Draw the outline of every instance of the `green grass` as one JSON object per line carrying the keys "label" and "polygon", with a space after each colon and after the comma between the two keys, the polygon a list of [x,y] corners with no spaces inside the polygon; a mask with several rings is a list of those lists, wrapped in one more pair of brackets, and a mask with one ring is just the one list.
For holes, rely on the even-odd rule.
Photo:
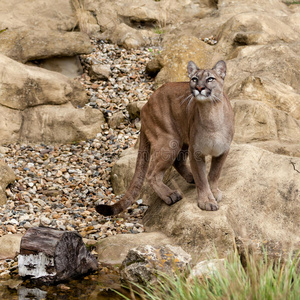
{"label": "green grass", "polygon": [[[257,260],[250,256],[247,259],[246,267],[243,267],[237,254],[234,254],[230,259],[226,260],[226,271],[222,273],[218,272],[213,274],[210,278],[195,278],[187,280],[186,276],[179,275],[175,277],[170,277],[163,274],[158,280],[158,284],[146,287],[137,286],[141,291],[134,294],[138,295],[136,299],[151,300],[156,300],[160,299],[167,300],[171,300],[226,299],[236,299],[240,300],[247,299],[264,300],[299,299],[300,295],[300,278],[299,274],[300,264],[300,258],[298,254],[295,258],[288,259],[287,262],[280,261],[275,263],[267,260],[267,256]],[[135,299],[134,295],[132,292],[131,299]],[[124,296],[124,299],[131,300]]]}
{"label": "green grass", "polygon": [[161,35],[165,33],[165,30],[163,28],[159,27],[155,27],[153,30],[154,33],[159,34]]}
{"label": "green grass", "polygon": [[300,1],[285,1],[284,3],[287,5],[300,4]]}

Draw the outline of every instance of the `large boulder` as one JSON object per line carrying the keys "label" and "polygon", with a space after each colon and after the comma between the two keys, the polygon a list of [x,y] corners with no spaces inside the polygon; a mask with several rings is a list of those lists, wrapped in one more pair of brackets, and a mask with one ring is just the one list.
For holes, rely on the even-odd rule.
{"label": "large boulder", "polygon": [[235,15],[222,26],[217,34],[219,42],[219,49],[226,55],[237,46],[254,45],[268,45],[277,42],[293,42],[299,40],[299,33],[297,32],[273,15],[265,12],[261,13],[253,12],[248,12]]}
{"label": "large boulder", "polygon": [[110,39],[112,42],[117,44],[128,49],[136,49],[145,46],[153,45],[158,38],[158,34],[148,30],[139,30],[131,27],[124,23],[121,23],[115,27],[110,31],[108,30],[105,35],[105,37]]}
{"label": "large boulder", "polygon": [[35,142],[60,143],[77,142],[81,140],[92,139],[101,131],[101,125],[105,123],[105,120],[102,113],[98,110],[90,107],[80,108],[74,108],[70,102],[63,105],[45,105],[34,107],[23,112],[23,123],[20,132],[20,141],[29,142]]}
{"label": "large boulder", "polygon": [[13,109],[0,105],[0,112],[2,117],[0,119],[0,144],[6,144],[15,142],[20,140],[20,133],[22,125],[23,120],[22,115],[22,111]]}
{"label": "large boulder", "polygon": [[89,101],[83,87],[77,82],[61,74],[36,67],[27,66],[17,62],[3,55],[0,55],[0,110],[3,117],[0,122],[0,133],[1,131],[0,143],[9,143],[19,141],[69,142],[94,137],[101,129],[100,125],[104,123],[104,118],[101,112],[87,107],[82,109],[76,108],[78,106],[83,107]]}
{"label": "large boulder", "polygon": [[299,95],[300,75],[299,71],[300,65],[300,54],[296,47],[297,43],[275,43],[271,45],[260,45],[239,47],[235,58],[227,61],[228,71],[225,86],[234,107],[236,123],[236,128],[235,141],[239,142],[254,143],[273,152],[298,156],[300,155],[299,145],[300,129],[300,112],[299,108],[300,100]]}
{"label": "large boulder", "polygon": [[[74,5],[75,1],[63,0],[55,0],[46,2],[41,0],[32,1],[28,0],[21,1],[15,0],[3,0],[0,4],[0,53],[23,63],[30,61],[35,63],[39,60],[51,59],[48,61],[44,61],[37,65],[51,69],[55,69],[73,78],[78,74],[77,55],[91,53],[92,48],[89,37],[84,31],[78,32],[75,30],[79,21],[80,11]],[[52,61],[52,59],[58,57],[63,58],[68,57],[64,60],[60,60]]]}
{"label": "large boulder", "polygon": [[261,101],[265,103],[270,107],[278,109],[283,111],[289,114],[296,119],[300,120],[300,95],[292,87],[281,82],[276,80],[270,76],[253,76],[253,75],[241,79],[237,81],[228,88],[227,92],[230,99],[249,99],[257,101]]}
{"label": "large boulder", "polygon": [[188,81],[187,70],[187,65],[190,60],[192,60],[196,63],[198,67],[203,68],[213,68],[212,55],[211,50],[209,46],[195,37],[191,36],[182,36],[175,39],[177,40],[172,39],[167,42],[164,46],[164,48],[160,54],[154,59],[159,61],[159,65],[163,66],[162,68],[156,77],[156,84],[161,85],[167,82],[182,81]]}
{"label": "large boulder", "polygon": [[83,106],[88,100],[87,96],[82,86],[77,82],[66,77],[66,76],[40,68],[24,65],[13,60],[5,56],[0,54],[0,72],[1,76],[0,83],[0,104],[6,107],[19,110],[23,110],[27,108],[42,105],[59,105],[74,101],[79,105]]}
{"label": "large boulder", "polygon": [[77,23],[73,8],[72,9],[71,1],[67,0],[54,0],[46,2],[42,0],[25,0],[21,1],[17,0],[0,0],[0,28],[3,29],[5,28],[14,29],[29,27],[33,30],[53,30],[70,31],[74,29]]}
{"label": "large boulder", "polygon": [[[250,145],[233,145],[224,167],[220,181],[220,188],[223,192],[223,199],[217,212],[209,212],[200,210],[197,206],[197,194],[195,186],[187,184],[176,172],[171,170],[165,177],[167,184],[175,187],[183,193],[183,199],[172,206],[168,206],[152,192],[147,191],[147,202],[150,204],[143,221],[147,231],[161,231],[182,247],[186,251],[199,259],[204,258],[216,249],[221,257],[230,251],[234,245],[234,237],[240,236],[258,240],[263,239],[280,241],[284,244],[291,244],[299,242],[299,221],[300,209],[298,203],[300,187],[300,158],[278,155]],[[133,166],[131,165],[124,172],[123,177],[127,177]],[[119,179],[123,180],[119,174]]]}
{"label": "large boulder", "polygon": [[193,0],[175,1],[169,1],[165,0],[159,1],[135,0],[99,0],[85,0],[85,9],[94,13],[100,26],[101,31],[110,30],[120,23],[124,23],[133,28],[147,28],[152,29],[156,27],[163,27],[169,24],[175,24],[186,19],[191,19],[191,17],[202,17],[212,11],[216,6],[213,1],[207,0],[197,1]]}
{"label": "large boulder", "polygon": [[25,0],[21,2],[16,0],[3,0],[0,4],[0,29],[7,29],[0,33],[0,52],[12,58],[22,62],[38,59],[59,56],[71,56],[79,54],[88,53],[92,51],[89,37],[83,33],[73,31],[78,22],[73,5],[67,0],[55,0],[46,3],[40,0],[35,1]]}
{"label": "large boulder", "polygon": [[30,61],[54,57],[75,56],[79,54],[87,54],[92,52],[92,48],[90,40],[87,34],[80,32],[66,32],[43,30],[33,30],[30,28],[20,29],[12,30],[8,29],[0,34],[0,53],[1,53],[13,59],[24,63]]}
{"label": "large boulder", "polygon": [[[188,36],[194,36],[198,38],[202,38],[215,37],[218,41],[220,37],[218,35],[227,21],[241,14],[265,14],[270,15],[278,19],[284,23],[288,23],[292,26],[291,22],[289,22],[290,14],[288,7],[279,0],[270,0],[266,1],[252,0],[239,0],[238,2],[230,0],[219,0],[217,1],[196,1],[190,1],[190,4],[185,3],[184,7],[180,7],[176,1],[171,2],[173,5],[177,5],[180,14],[178,14],[173,10],[169,10],[168,20],[173,20],[175,24],[180,24],[177,26],[172,23],[168,26],[164,35],[164,40],[171,37],[175,38],[183,35]],[[221,54],[220,56],[224,59],[223,53],[228,51],[224,44],[220,43],[220,47],[216,47]],[[193,9],[189,11],[188,6]],[[295,15],[295,21],[298,16]],[[167,2],[167,0],[161,2]]]}
{"label": "large boulder", "polygon": [[298,94],[300,90],[300,59],[299,50],[297,46],[298,44],[275,43],[270,45],[260,45],[239,47],[236,57],[227,62],[228,68],[228,73],[226,79],[226,86],[230,86],[245,79],[250,76],[261,77],[267,77],[292,87]]}
{"label": "large boulder", "polygon": [[278,140],[282,142],[293,143],[297,143],[300,139],[300,121],[294,118],[286,112],[270,107],[269,105],[260,101],[246,100],[234,100],[232,102],[235,115],[236,126],[234,140],[238,142],[249,143],[260,141],[265,141],[272,140],[270,141]]}

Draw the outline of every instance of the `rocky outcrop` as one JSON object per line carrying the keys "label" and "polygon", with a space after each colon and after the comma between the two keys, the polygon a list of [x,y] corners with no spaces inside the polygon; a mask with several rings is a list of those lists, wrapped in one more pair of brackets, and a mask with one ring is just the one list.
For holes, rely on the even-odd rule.
{"label": "rocky outcrop", "polygon": [[15,29],[27,27],[34,29],[45,30],[53,30],[70,31],[74,29],[77,23],[77,20],[69,0],[54,0],[49,2],[25,0],[21,2],[17,0],[2,0],[0,4],[0,28],[6,28]]}
{"label": "rocky outcrop", "polygon": [[[180,190],[184,196],[182,200],[170,207],[165,204],[152,192],[148,191],[142,195],[150,206],[144,218],[144,224],[148,231],[161,231],[182,247],[186,251],[200,259],[211,253],[216,249],[221,257],[233,249],[235,236],[242,236],[254,239],[278,240],[285,244],[291,245],[299,241],[298,232],[300,228],[297,220],[300,214],[298,202],[299,196],[300,179],[299,175],[300,163],[300,158],[277,155],[250,145],[234,145],[226,162],[220,181],[220,188],[223,192],[223,198],[219,211],[211,213],[198,209],[196,201],[197,195],[195,187],[186,183],[175,171],[171,171],[167,174],[165,179],[168,185],[173,186]],[[133,168],[127,164],[127,168],[117,174],[120,182],[129,181],[128,176]],[[133,151],[128,158],[133,159]],[[126,156],[119,160],[121,164]]]}
{"label": "rocky outcrop", "polygon": [[87,96],[82,86],[77,82],[61,74],[36,67],[26,66],[0,54],[0,87],[0,110],[3,117],[0,122],[0,130],[1,132],[0,143],[9,143],[19,141],[39,142],[37,141],[52,142],[75,141],[93,137],[101,130],[100,126],[104,121],[104,117],[100,111],[89,108],[76,108],[83,107],[88,100]]}
{"label": "rocky outcrop", "polygon": [[13,59],[23,63],[34,60],[37,60],[55,57],[74,56],[81,54],[86,54],[92,51],[90,40],[87,34],[79,32],[65,32],[41,30],[34,30],[30,29],[14,30],[9,29],[0,34],[0,53],[1,53]]}
{"label": "rocky outcrop", "polygon": [[[220,204],[220,210],[215,213],[207,213],[197,208],[195,188],[185,183],[175,171],[170,170],[165,179],[167,184],[180,189],[184,196],[183,200],[170,207],[166,206],[146,185],[141,195],[150,206],[144,218],[144,224],[147,230],[161,231],[171,238],[188,252],[197,255],[198,259],[203,258],[215,248],[221,256],[232,250],[235,236],[241,236],[253,239],[263,239],[279,241],[289,245],[299,242],[297,220],[300,214],[297,203],[300,194],[299,167],[300,146],[299,89],[299,53],[297,40],[300,33],[293,29],[286,20],[290,12],[278,1],[266,2],[260,8],[255,1],[249,1],[233,6],[231,2],[219,1],[219,16],[209,17],[197,21],[189,28],[195,28],[197,24],[211,24],[209,31],[219,38],[217,46],[207,46],[194,37],[181,37],[180,30],[176,33],[178,38],[173,44],[166,41],[162,53],[151,62],[153,73],[161,69],[156,78],[158,86],[163,82],[187,80],[186,65],[189,60],[195,60],[199,57],[204,57],[200,65],[204,67],[221,58],[226,60],[228,69],[225,86],[234,108],[236,124],[235,142],[225,166],[220,184],[224,194],[223,200]],[[130,149],[113,168],[112,179],[116,193],[124,193],[134,169],[132,165],[135,159],[134,149]],[[239,14],[232,14],[239,9]],[[245,142],[256,146],[245,145]],[[279,27],[283,30],[273,30]]]}
{"label": "rocky outcrop", "polygon": [[[83,32],[73,31],[78,24],[77,7],[73,6],[75,2],[66,0],[60,1],[55,0],[48,3],[41,1],[10,1],[5,0],[0,2],[0,60],[1,64],[0,71],[0,109],[2,117],[0,122],[1,144],[19,141],[36,142],[71,142],[95,137],[104,121],[104,117],[100,111],[84,107],[88,100],[85,90],[79,82],[72,79],[83,71],[78,61],[77,55],[91,53],[92,47],[89,36]],[[15,61],[31,65],[26,66]],[[30,66],[34,64],[42,68]]]}
{"label": "rocky outcrop", "polygon": [[65,0],[61,1],[55,0],[48,3],[39,0],[34,2],[27,0],[21,2],[14,0],[10,1],[4,0],[0,2],[0,30],[4,30],[0,34],[0,53],[1,53],[11,58],[24,63],[30,61],[58,57],[73,57],[79,54],[86,54],[92,51],[91,43],[87,34],[83,32],[74,32],[75,27],[77,26],[78,20],[72,1]]}
{"label": "rocky outcrop", "polygon": [[299,34],[274,15],[263,12],[258,13],[248,12],[247,12],[232,16],[219,30],[217,34],[219,41],[219,45],[222,45],[223,52],[227,51],[230,52],[230,50],[238,46],[255,45],[269,45],[279,41],[288,43],[297,41],[299,38]]}
{"label": "rocky outcrop", "polygon": [[148,45],[159,40],[159,35],[167,25],[177,24],[181,21],[194,17],[199,18],[213,11],[216,7],[214,3],[208,0],[200,1],[192,1],[188,0],[178,2],[174,2],[165,0],[161,1],[134,0],[118,1],[105,1],[85,0],[85,9],[94,13],[101,30],[104,34],[104,36],[119,44],[128,48],[134,48],[138,46],[143,46]]}
{"label": "rocky outcrop", "polygon": [[118,25],[110,32],[110,31],[104,35],[107,37],[109,36],[111,40],[115,43],[128,49],[134,49],[142,47],[147,45],[151,45],[155,44],[157,40],[159,35],[154,32],[147,30],[140,30],[133,28],[129,26],[124,23],[122,23]]}

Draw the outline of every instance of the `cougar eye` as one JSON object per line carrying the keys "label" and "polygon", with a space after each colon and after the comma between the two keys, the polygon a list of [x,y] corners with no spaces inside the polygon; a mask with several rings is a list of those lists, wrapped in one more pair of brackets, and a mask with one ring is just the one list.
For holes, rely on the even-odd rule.
{"label": "cougar eye", "polygon": [[208,79],[207,77],[207,82],[211,82],[216,79],[213,77],[209,77]]}
{"label": "cougar eye", "polygon": [[198,80],[198,78],[196,77],[194,77],[191,79],[193,82],[197,82]]}

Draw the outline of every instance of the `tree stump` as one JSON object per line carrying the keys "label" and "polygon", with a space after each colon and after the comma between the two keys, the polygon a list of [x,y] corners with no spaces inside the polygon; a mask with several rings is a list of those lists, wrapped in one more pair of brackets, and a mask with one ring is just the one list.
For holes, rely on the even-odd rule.
{"label": "tree stump", "polygon": [[29,229],[23,237],[21,241],[19,259],[18,258],[19,270],[19,275],[23,277],[27,277],[40,282],[49,284],[67,280],[90,272],[98,269],[97,259],[93,255],[89,253],[82,239],[81,235],[76,232],[61,231],[50,228],[42,227],[35,227]]}

